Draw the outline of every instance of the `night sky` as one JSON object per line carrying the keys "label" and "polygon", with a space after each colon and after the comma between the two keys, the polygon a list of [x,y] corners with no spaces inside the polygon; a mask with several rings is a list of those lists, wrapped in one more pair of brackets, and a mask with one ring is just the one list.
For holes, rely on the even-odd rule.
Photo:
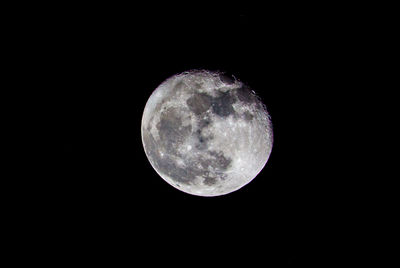
{"label": "night sky", "polygon": [[[257,264],[289,264],[318,263],[329,250],[324,247],[334,232],[335,220],[330,213],[334,210],[332,170],[326,168],[323,152],[330,149],[330,142],[322,135],[329,130],[322,126],[326,119],[321,110],[335,93],[327,63],[338,55],[326,44],[334,42],[325,34],[331,25],[320,23],[324,15],[312,16],[299,11],[300,6],[269,9],[257,14],[244,10],[222,15],[216,13],[166,15],[144,14],[137,10],[103,6],[83,7],[71,7],[37,18],[39,22],[26,31],[31,34],[30,40],[36,47],[34,55],[45,81],[38,92],[46,106],[45,114],[50,126],[47,134],[52,148],[49,165],[50,176],[42,179],[36,185],[40,190],[37,220],[48,219],[44,232],[53,234],[49,240],[63,247],[61,251],[54,250],[53,255],[60,260],[69,260],[77,257],[104,262],[126,262],[133,265],[140,261],[152,262],[161,261],[164,265],[178,263],[221,264],[231,261],[253,267]],[[191,69],[204,69],[232,74],[249,85],[261,97],[271,116],[274,133],[274,144],[269,161],[259,175],[250,184],[235,192],[224,196],[209,198],[193,196],[177,190],[166,183],[152,168],[144,152],[140,134],[142,112],[152,91],[169,76]]]}

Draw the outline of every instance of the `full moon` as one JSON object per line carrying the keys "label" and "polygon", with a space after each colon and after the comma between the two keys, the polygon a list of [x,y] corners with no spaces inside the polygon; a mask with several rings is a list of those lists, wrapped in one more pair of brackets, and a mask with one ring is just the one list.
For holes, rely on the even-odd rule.
{"label": "full moon", "polygon": [[265,166],[271,153],[273,142],[272,124],[266,108],[259,97],[246,84],[235,78],[222,73],[203,70],[192,70],[170,77],[155,89],[147,101],[143,114],[141,128],[142,141],[147,158],[154,169],[165,181],[174,187],[186,193],[201,196],[216,196],[223,195],[236,191],[254,179]]}

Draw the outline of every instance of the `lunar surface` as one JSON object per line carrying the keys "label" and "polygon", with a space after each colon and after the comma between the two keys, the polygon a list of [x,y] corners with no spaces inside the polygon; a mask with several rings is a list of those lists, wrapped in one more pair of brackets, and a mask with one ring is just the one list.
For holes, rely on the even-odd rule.
{"label": "lunar surface", "polygon": [[217,196],[227,194],[239,189],[254,179],[266,164],[270,155],[273,143],[273,136],[271,120],[265,106],[252,90],[238,79],[220,73],[201,70],[195,70],[182,73],[171,77],[162,83],[151,95],[145,107],[142,119],[141,132],[144,149],[148,159],[155,171],[168,183],[181,191],[198,196]]}

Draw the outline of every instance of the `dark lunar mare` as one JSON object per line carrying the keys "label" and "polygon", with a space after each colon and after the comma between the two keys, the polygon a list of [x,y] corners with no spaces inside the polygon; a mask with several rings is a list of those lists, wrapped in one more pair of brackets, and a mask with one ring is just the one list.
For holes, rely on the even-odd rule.
{"label": "dark lunar mare", "polygon": [[211,104],[212,108],[212,112],[217,115],[222,117],[226,117],[232,114],[235,114],[235,111],[232,105],[232,104],[236,102],[236,100],[230,93],[230,91],[228,91],[220,94],[220,96],[215,98],[212,98],[212,102]]}
{"label": "dark lunar mare", "polygon": [[198,142],[195,145],[198,150],[205,150],[208,148],[207,144],[209,140],[211,140],[214,138],[211,136],[204,136],[203,133],[203,129],[209,126],[212,122],[212,120],[211,119],[207,117],[205,118],[201,118],[197,117],[198,123],[198,127],[194,134],[196,137]]}
{"label": "dark lunar mare", "polygon": [[208,126],[213,121],[207,116],[204,120],[204,116],[211,108],[211,112],[216,115],[221,117],[225,117],[236,114],[232,104],[236,102],[236,98],[228,91],[226,92],[220,92],[216,98],[205,93],[195,93],[190,97],[186,101],[188,107],[195,115],[197,119],[198,123],[198,128],[195,134],[198,141],[195,146],[199,150],[207,150],[207,142],[214,137],[207,136],[209,137],[204,136],[202,132],[204,128]]}
{"label": "dark lunar mare", "polygon": [[204,93],[195,93],[197,94],[193,94],[186,102],[189,108],[194,114],[199,115],[207,111],[210,107],[212,103],[212,97]]}
{"label": "dark lunar mare", "polygon": [[[178,146],[182,144],[188,136],[192,134],[192,126],[183,127],[179,112],[171,108],[161,112],[160,121],[157,125],[158,133],[161,140],[155,140],[148,127],[144,132],[143,137],[149,158],[157,170],[165,174],[178,183],[190,185],[193,179],[197,176],[205,178],[204,184],[211,185],[217,182],[217,178],[224,178],[224,171],[228,168],[232,161],[221,152],[207,150],[207,141],[213,138],[202,136],[202,129],[211,124],[211,119],[207,118],[202,118],[196,117],[199,121],[196,133],[199,141],[196,146],[197,149],[205,152],[197,159],[190,159],[181,155],[177,150]],[[177,158],[184,161],[185,167],[178,166],[176,162]],[[164,148],[164,157],[159,156],[160,147]],[[215,170],[215,173],[209,173],[208,168]]]}
{"label": "dark lunar mare", "polygon": [[[228,168],[232,161],[231,159],[224,156],[222,152],[207,151],[208,157],[201,157],[195,160],[186,160],[177,154],[165,154],[164,157],[161,157],[157,148],[159,147],[157,142],[149,132],[146,132],[143,136],[149,158],[157,170],[165,174],[178,183],[189,185],[196,176],[204,177],[205,179],[204,183],[211,185],[217,182],[217,177],[224,179],[224,171]],[[185,162],[186,166],[184,168],[177,165],[175,157],[181,158]],[[208,171],[209,166],[217,171],[214,175]],[[197,165],[200,164],[200,167]]]}
{"label": "dark lunar mare", "polygon": [[235,97],[228,91],[226,92],[220,92],[218,97],[213,97],[207,94],[203,93],[194,93],[186,102],[190,110],[197,115],[201,115],[208,111],[212,107],[212,113],[222,117],[226,117],[232,114],[235,114],[235,111],[232,106],[236,101]]}
{"label": "dark lunar mare", "polygon": [[175,153],[177,148],[176,145],[182,143],[190,134],[192,129],[191,125],[187,126],[182,126],[182,120],[180,117],[178,112],[174,108],[170,108],[165,111],[161,113],[160,121],[157,125],[157,129],[159,130],[160,142],[163,147],[164,147],[166,152],[171,153]]}

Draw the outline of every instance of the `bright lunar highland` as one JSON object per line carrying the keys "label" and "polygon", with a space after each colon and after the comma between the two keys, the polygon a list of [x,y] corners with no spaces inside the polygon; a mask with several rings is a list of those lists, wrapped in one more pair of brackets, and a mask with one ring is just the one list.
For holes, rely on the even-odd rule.
{"label": "bright lunar highland", "polygon": [[172,76],[162,83],[152,94],[148,100],[143,113],[141,131],[143,146],[148,159],[155,171],[168,183],[181,191],[198,196],[217,196],[227,194],[239,189],[253,180],[266,164],[270,155],[273,143],[272,122],[265,106],[252,90],[238,79],[227,76],[221,73],[202,70],[194,70]]}

